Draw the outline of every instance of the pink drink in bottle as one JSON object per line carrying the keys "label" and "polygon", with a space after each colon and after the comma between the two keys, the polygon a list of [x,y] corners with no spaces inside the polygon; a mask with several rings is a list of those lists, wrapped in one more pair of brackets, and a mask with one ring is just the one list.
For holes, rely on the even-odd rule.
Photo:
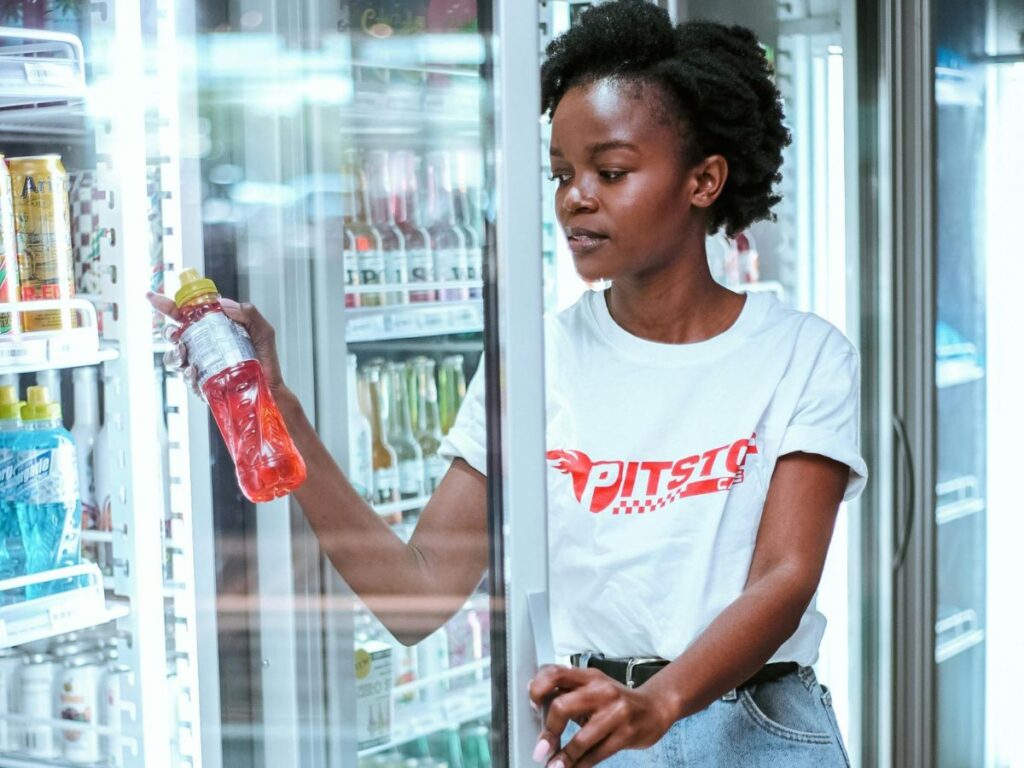
{"label": "pink drink in bottle", "polygon": [[185,344],[191,364],[196,367],[199,387],[205,396],[235,465],[239,486],[246,497],[253,502],[265,502],[292,492],[306,480],[306,467],[290,436],[270,391],[250,338],[244,328],[227,317],[219,302],[220,297],[213,281],[200,278],[196,271],[189,269],[180,273],[181,286],[175,297],[182,323],[181,341]]}

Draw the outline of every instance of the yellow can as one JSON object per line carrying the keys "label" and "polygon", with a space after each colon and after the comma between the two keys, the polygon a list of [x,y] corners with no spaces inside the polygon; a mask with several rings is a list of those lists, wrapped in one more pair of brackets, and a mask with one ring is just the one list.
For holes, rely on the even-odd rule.
{"label": "yellow can", "polygon": [[[15,222],[22,301],[69,299],[75,295],[74,265],[71,243],[68,176],[57,154],[9,159],[9,165],[13,190]],[[73,312],[69,310],[48,310],[36,312],[25,312],[23,316],[25,331],[66,329],[74,326]]]}
{"label": "yellow can", "polygon": [[[12,186],[10,173],[4,156],[0,153],[0,304],[20,302],[19,277]],[[20,330],[19,316],[17,312],[0,313],[0,335],[5,335]]]}

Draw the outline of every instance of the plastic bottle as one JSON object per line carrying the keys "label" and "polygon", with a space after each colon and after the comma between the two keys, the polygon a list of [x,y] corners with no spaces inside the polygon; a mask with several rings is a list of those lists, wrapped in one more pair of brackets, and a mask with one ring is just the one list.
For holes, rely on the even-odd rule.
{"label": "plastic bottle", "polygon": [[373,501],[373,453],[372,432],[370,424],[360,408],[357,390],[357,359],[355,355],[347,355],[348,368],[347,372],[349,396],[348,400],[349,442],[349,456],[348,479],[364,499]]}
{"label": "plastic bottle", "polygon": [[181,272],[181,285],[175,298],[183,322],[181,338],[186,347],[191,364],[196,368],[199,387],[205,396],[234,463],[240,488],[247,498],[256,503],[268,501],[290,493],[306,480],[306,467],[289,434],[268,386],[250,338],[242,327],[228,318],[221,307],[217,290],[213,281],[201,278],[194,269]]}
{"label": "plastic bottle", "polygon": [[[35,386],[28,389],[28,403],[21,408],[24,429],[14,441],[15,459],[16,464],[11,483],[24,548],[27,573],[37,573],[77,564],[80,560],[81,508],[78,490],[78,465],[75,446],[71,434],[63,427],[61,405],[52,401],[47,387]],[[28,599],[63,590],[72,585],[62,583],[47,582],[30,586],[25,590]]]}
{"label": "plastic bottle", "polygon": [[98,513],[96,501],[93,467],[93,454],[96,439],[100,429],[97,372],[97,368],[78,368],[73,371],[74,395],[74,424],[70,432],[75,444],[78,463],[78,484],[82,508],[82,527],[86,529],[95,529],[98,525]]}
{"label": "plastic bottle", "polygon": [[[24,554],[19,523],[9,480],[15,470],[14,442],[22,430],[21,407],[25,404],[18,400],[17,391],[13,386],[1,386],[0,391],[0,479],[3,483],[0,487],[0,580],[16,577],[24,573]],[[8,591],[0,593],[0,606],[14,601],[19,597]]]}

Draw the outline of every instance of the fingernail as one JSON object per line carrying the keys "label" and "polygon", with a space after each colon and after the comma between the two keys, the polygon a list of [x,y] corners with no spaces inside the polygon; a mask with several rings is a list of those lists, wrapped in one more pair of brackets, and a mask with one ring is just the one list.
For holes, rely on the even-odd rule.
{"label": "fingernail", "polygon": [[550,746],[546,740],[542,739],[538,741],[533,754],[533,758],[534,762],[541,764],[545,762],[550,752]]}
{"label": "fingernail", "polygon": [[552,763],[548,768],[565,768],[563,762],[559,759]]}
{"label": "fingernail", "polygon": [[532,699],[528,699],[530,705],[534,712],[540,712],[540,708]]}

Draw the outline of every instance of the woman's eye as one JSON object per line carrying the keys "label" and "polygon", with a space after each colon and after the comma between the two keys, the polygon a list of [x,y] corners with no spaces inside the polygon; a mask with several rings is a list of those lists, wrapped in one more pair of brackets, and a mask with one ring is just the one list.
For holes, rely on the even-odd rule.
{"label": "woman's eye", "polygon": [[600,171],[600,177],[608,181],[615,181],[625,176],[627,172],[621,171]]}
{"label": "woman's eye", "polygon": [[550,176],[550,180],[558,183],[560,187],[568,181],[569,175],[568,173],[554,173]]}

